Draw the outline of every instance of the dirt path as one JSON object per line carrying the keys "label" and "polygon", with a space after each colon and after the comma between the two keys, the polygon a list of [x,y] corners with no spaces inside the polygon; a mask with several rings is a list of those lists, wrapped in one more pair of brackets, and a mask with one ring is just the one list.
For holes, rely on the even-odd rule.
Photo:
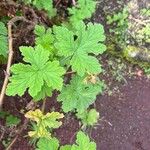
{"label": "dirt path", "polygon": [[99,126],[97,126],[97,129],[93,129],[92,134],[92,138],[93,136],[96,141],[98,146],[97,150],[150,150],[150,81],[149,81],[143,77],[144,78],[136,78],[128,79],[128,84],[120,88],[120,93],[110,97],[105,95],[106,96],[99,96],[96,103],[97,110],[100,112],[102,119],[100,122]]}

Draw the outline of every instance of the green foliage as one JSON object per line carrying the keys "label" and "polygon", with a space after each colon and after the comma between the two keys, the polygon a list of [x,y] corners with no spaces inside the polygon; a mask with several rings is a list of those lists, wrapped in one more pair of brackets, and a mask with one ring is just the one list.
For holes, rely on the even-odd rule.
{"label": "green foliage", "polygon": [[50,54],[50,58],[52,59],[54,55],[55,51],[56,53],[56,48],[55,50],[53,43],[54,45],[54,36],[53,36],[51,28],[49,28],[46,30],[44,26],[36,25],[35,28],[34,32],[36,36],[35,43],[37,45],[42,45],[44,49],[48,50]]}
{"label": "green foliage", "polygon": [[89,109],[91,110],[86,110],[86,111],[79,113],[79,112],[75,115],[80,119],[81,119],[82,122],[84,127],[88,126],[92,126],[96,124],[98,122],[99,116],[99,112],[98,112],[94,109]]}
{"label": "green foliage", "polygon": [[65,73],[64,69],[60,66],[58,61],[49,61],[49,52],[46,50],[40,45],[39,45],[34,48],[32,47],[20,47],[20,52],[21,50],[23,57],[24,55],[24,61],[29,64],[21,64],[23,63],[16,64],[11,67],[11,70],[13,74],[11,78],[10,77],[10,82],[7,87],[7,92],[6,90],[7,95],[14,95],[19,94],[17,95],[22,96],[26,90],[27,88],[29,93],[33,98],[35,97],[39,94],[40,95],[46,95],[50,95],[46,89],[48,87],[50,94],[53,88],[54,89],[61,90],[63,84],[63,80],[61,76]]}
{"label": "green foliage", "polygon": [[9,113],[5,111],[0,111],[0,118],[4,119],[5,117],[9,115]]}
{"label": "green foliage", "polygon": [[11,127],[15,126],[19,124],[21,120],[17,117],[13,115],[6,111],[0,111],[0,118],[5,120],[5,123],[7,127]]}
{"label": "green foliage", "polygon": [[37,142],[37,146],[36,150],[58,150],[59,146],[59,141],[55,138],[48,139],[46,138],[39,138],[41,139]]}
{"label": "green foliage", "polygon": [[82,132],[80,132],[82,131],[78,132],[76,142],[76,144],[73,144],[72,148],[70,149],[73,150],[96,150],[96,143],[95,142],[91,142],[88,136]]}
{"label": "green foliage", "polygon": [[71,150],[71,145],[64,145],[66,146],[61,146],[59,150]]}
{"label": "green foliage", "polygon": [[147,17],[150,17],[150,9],[144,8],[140,10],[141,14]]}
{"label": "green foliage", "polygon": [[1,40],[0,45],[0,55],[1,55],[5,57],[7,56],[8,50],[8,42],[7,33],[7,29],[2,21],[1,23],[0,21],[0,42]]}
{"label": "green foliage", "polygon": [[91,142],[88,136],[82,132],[80,130],[77,134],[76,144],[71,145],[59,146],[59,141],[55,138],[49,139],[43,138],[38,141],[37,146],[38,148],[35,150],[96,150],[96,144],[95,142]]}
{"label": "green foliage", "polygon": [[47,10],[47,12],[50,18],[51,17],[52,17],[56,15],[56,10],[57,9],[53,8],[53,0],[25,0],[22,2],[25,2],[27,4],[31,4],[37,8],[37,9],[42,10],[44,9],[46,12]]}
{"label": "green foliage", "polygon": [[56,25],[54,28],[54,32],[57,40],[55,44],[55,46],[58,50],[58,55],[62,56],[66,58],[70,57],[70,63],[69,63],[73,71],[77,72],[80,76],[84,76],[86,73],[93,74],[97,74],[101,72],[102,70],[98,60],[93,56],[91,56],[91,54],[95,54],[96,55],[101,54],[106,50],[106,46],[100,42],[103,42],[105,39],[103,26],[99,24],[94,24],[90,23],[86,26],[83,22],[79,22],[75,27],[75,32],[68,30],[66,27],[62,26],[57,27]]}
{"label": "green foliage", "polygon": [[136,39],[137,41],[142,43],[143,42],[150,43],[150,23],[147,23],[146,25],[139,30],[138,31],[136,34]]}
{"label": "green foliage", "polygon": [[54,112],[48,113],[44,115],[41,111],[42,110],[37,109],[34,111],[30,111],[25,114],[25,117],[28,118],[33,121],[37,123],[35,124],[33,124],[34,131],[31,131],[28,133],[30,137],[38,138],[45,137],[49,137],[51,136],[48,130],[48,129],[52,129],[57,128],[63,124],[59,121],[56,120],[60,119],[64,117],[64,115],[58,112]]}
{"label": "green foliage", "polygon": [[112,16],[110,15],[107,16],[107,24],[109,24],[110,26],[110,24],[114,26],[113,28],[109,30],[114,36],[115,40],[116,43],[119,44],[120,47],[124,47],[125,46],[128,39],[127,32],[127,31],[129,24],[128,18],[129,14],[128,9],[127,7],[124,7],[122,11],[118,13],[116,13],[113,15]]}
{"label": "green foliage", "polygon": [[86,78],[75,75],[74,77],[73,75],[71,82],[70,80],[70,84],[64,85],[64,86],[59,96],[58,97],[58,101],[61,101],[62,103],[62,107],[64,112],[66,112],[71,111],[75,109],[79,112],[81,111],[82,112],[90,106],[96,99],[96,95],[100,93],[102,93],[103,87],[104,87],[104,83],[98,80],[96,84],[89,83],[85,83],[85,79]]}
{"label": "green foliage", "polygon": [[96,3],[95,0],[78,0],[77,3],[77,5],[72,7],[73,8],[68,8],[69,13],[70,17],[69,19],[72,24],[74,24],[78,22],[79,21],[90,18],[95,11],[96,7]]}
{"label": "green foliage", "polygon": [[10,127],[15,126],[19,124],[21,120],[17,117],[12,115],[10,115],[6,117],[6,126]]}
{"label": "green foliage", "polygon": [[[45,28],[44,26],[36,25],[34,32],[36,36],[35,41],[35,47],[21,46],[20,49],[24,62],[12,65],[11,70],[11,74],[8,85],[7,84],[6,94],[10,96],[20,95],[21,96],[27,91],[30,95],[36,101],[46,98],[48,96],[52,96],[53,90],[58,90],[60,93],[58,97],[58,101],[62,102],[62,108],[65,112],[74,111],[74,110],[78,112],[78,117],[87,125],[94,125],[97,121],[99,115],[95,110],[85,111],[95,101],[97,94],[102,93],[104,87],[104,83],[98,79],[98,74],[102,72],[101,64],[100,63],[96,56],[103,53],[106,49],[106,47],[103,43],[105,39],[104,30],[102,25],[98,24],[89,23],[86,25],[82,20],[90,17],[95,10],[96,4],[95,0],[78,0],[76,5],[69,9],[71,30],[64,26],[54,26],[51,28]],[[53,129],[60,127],[62,123],[60,120],[65,116],[58,112],[49,112],[45,114],[39,109],[31,110],[25,114],[25,117],[31,120],[32,130],[28,132],[28,135],[34,139],[38,139],[37,146],[37,150],[96,150],[96,144],[90,141],[89,137],[81,131],[77,134],[76,144],[60,146],[58,140],[51,135]],[[56,12],[53,6],[53,0],[25,0],[25,4],[30,4],[34,6],[38,9],[47,11],[51,18]],[[11,115],[5,119],[8,126],[11,126],[20,122],[21,121]],[[71,81],[67,84],[65,84],[68,79],[68,71],[65,75],[66,70],[73,73],[73,76],[71,73]],[[7,115],[2,114],[2,117]]]}

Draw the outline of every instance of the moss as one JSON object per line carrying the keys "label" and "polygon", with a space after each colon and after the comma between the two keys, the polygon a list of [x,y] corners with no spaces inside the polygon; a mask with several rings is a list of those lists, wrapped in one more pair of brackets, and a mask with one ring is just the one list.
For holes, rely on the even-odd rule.
{"label": "moss", "polygon": [[142,66],[144,65],[148,66],[146,65],[150,65],[150,52],[147,48],[132,46],[133,45],[129,45],[123,50],[123,54],[125,58],[129,61],[134,64],[137,64],[141,66],[142,64]]}
{"label": "moss", "polygon": [[142,67],[146,67],[150,66],[150,50],[149,50],[146,48],[140,47],[129,45],[123,49],[122,49],[114,44],[110,42],[109,45],[107,42],[108,47],[107,48],[107,52],[116,57],[118,57],[122,59],[126,59],[128,61],[133,64],[136,64]]}

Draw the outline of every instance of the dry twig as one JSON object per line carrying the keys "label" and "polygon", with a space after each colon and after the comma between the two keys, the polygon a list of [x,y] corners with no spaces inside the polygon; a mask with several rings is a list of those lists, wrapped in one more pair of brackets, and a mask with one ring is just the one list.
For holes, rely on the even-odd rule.
{"label": "dry twig", "polygon": [[4,81],[0,95],[0,108],[2,107],[3,103],[3,101],[5,93],[9,78],[10,74],[10,68],[12,63],[13,55],[13,40],[12,31],[12,27],[15,23],[16,22],[21,20],[22,21],[28,22],[29,23],[34,25],[36,25],[32,23],[34,22],[28,20],[23,17],[15,17],[11,19],[8,23],[8,37],[9,47],[9,51],[7,65],[5,77]]}
{"label": "dry twig", "polygon": [[11,20],[8,24],[8,33],[9,47],[9,52],[7,66],[5,78],[1,92],[0,97],[0,107],[2,107],[4,97],[6,89],[7,84],[9,79],[10,71],[10,67],[12,62],[13,54],[12,41],[13,43],[12,34],[12,23]]}

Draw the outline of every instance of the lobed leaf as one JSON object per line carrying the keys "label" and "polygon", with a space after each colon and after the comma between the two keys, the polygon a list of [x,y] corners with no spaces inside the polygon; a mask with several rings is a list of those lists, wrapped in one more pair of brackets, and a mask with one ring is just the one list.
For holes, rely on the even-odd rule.
{"label": "lobed leaf", "polygon": [[42,46],[45,50],[49,51],[50,55],[50,57],[54,57],[53,56],[56,52],[56,48],[55,50],[53,43],[54,45],[54,36],[53,36],[51,28],[49,28],[46,30],[44,26],[36,25],[35,28],[34,32],[36,36],[35,41],[36,45],[42,45]]}
{"label": "lobed leaf", "polygon": [[58,55],[65,57],[67,60],[67,56],[71,58],[70,62],[70,66],[71,66],[73,71],[77,72],[78,75],[83,76],[87,73],[92,74],[97,74],[101,72],[102,70],[98,60],[93,56],[91,56],[91,54],[95,54],[96,55],[101,54],[106,50],[106,46],[100,42],[103,42],[105,39],[103,26],[98,24],[93,24],[89,23],[87,26],[82,22],[78,22],[75,27],[75,31],[71,31],[65,27],[63,26],[56,27],[56,26],[53,28],[56,40],[55,45],[55,46],[58,51]]}
{"label": "lobed leaf", "polygon": [[74,24],[78,22],[79,21],[90,18],[95,11],[96,5],[96,1],[94,0],[78,0],[77,3],[77,5],[71,8],[68,8],[69,13],[70,17],[69,19],[72,24]]}
{"label": "lobed leaf", "polygon": [[[51,93],[52,92],[42,91],[48,86],[49,89],[54,89],[61,90],[63,84],[63,80],[61,76],[65,73],[65,70],[60,66],[58,61],[49,61],[49,52],[44,49],[41,45],[39,45],[34,48],[30,47],[20,47],[21,52],[24,57],[23,60],[29,64],[21,64],[23,63],[16,64],[11,67],[12,75],[10,78],[10,82],[7,87],[6,93],[9,95],[13,96],[17,94],[21,97],[28,88],[28,90],[29,94],[34,98],[35,96],[38,100],[40,97],[42,98],[41,94],[48,95],[46,94],[50,95]],[[36,96],[39,95],[39,97]]]}
{"label": "lobed leaf", "polygon": [[34,131],[31,131],[28,133],[30,137],[49,137],[48,127],[49,129],[53,128],[57,128],[63,124],[59,121],[58,120],[64,117],[64,115],[58,112],[54,112],[48,113],[44,115],[41,111],[42,110],[37,109],[34,111],[30,111],[25,114],[25,117],[30,119],[31,120],[36,122],[36,124],[34,126]]}
{"label": "lobed leaf", "polygon": [[61,101],[62,103],[62,108],[64,112],[68,112],[73,110],[76,109],[78,110],[76,111],[83,111],[89,107],[96,99],[96,95],[102,92],[103,86],[104,86],[103,82],[98,81],[96,84],[88,83],[87,85],[84,81],[85,78],[83,77],[77,76],[73,76],[72,80],[71,80],[70,84],[64,85],[64,86],[59,96],[58,97],[58,101]]}
{"label": "lobed leaf", "polygon": [[41,139],[37,142],[37,146],[36,150],[58,150],[59,146],[59,141],[55,138],[48,139],[46,138],[39,138]]}

